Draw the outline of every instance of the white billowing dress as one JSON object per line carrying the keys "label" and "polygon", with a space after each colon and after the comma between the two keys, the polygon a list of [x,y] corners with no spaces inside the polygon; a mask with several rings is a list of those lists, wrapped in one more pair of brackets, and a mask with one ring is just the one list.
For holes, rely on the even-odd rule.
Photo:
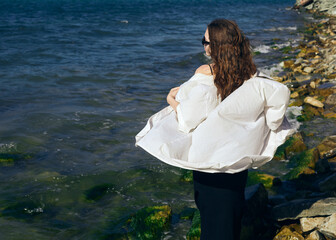
{"label": "white billowing dress", "polygon": [[270,79],[258,71],[253,77],[245,82],[221,102],[217,95],[217,89],[214,84],[213,76],[197,73],[181,85],[175,99],[179,102],[176,113],[171,106],[166,107],[149,118],[147,124],[136,136],[135,146],[139,146],[157,158],[166,163],[177,167],[211,173],[219,172],[236,173],[246,169],[259,167],[272,159],[278,146],[284,143],[287,137],[296,131],[290,127],[285,115],[290,95],[290,91],[285,85]]}

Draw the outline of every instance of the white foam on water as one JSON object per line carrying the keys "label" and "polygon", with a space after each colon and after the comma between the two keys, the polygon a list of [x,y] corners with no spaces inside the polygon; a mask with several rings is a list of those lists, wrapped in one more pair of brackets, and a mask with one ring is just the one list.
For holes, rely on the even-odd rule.
{"label": "white foam on water", "polygon": [[277,75],[273,73],[278,72],[279,72],[283,70],[280,64],[280,63],[278,64],[274,64],[269,66],[261,67],[259,70],[264,73],[270,76],[272,76]]}
{"label": "white foam on water", "polygon": [[291,126],[293,128],[297,131],[301,125],[302,123],[297,120],[297,117],[301,115],[302,106],[290,106],[292,107],[288,107],[285,114],[287,119]]}
{"label": "white foam on water", "polygon": [[263,53],[267,53],[271,51],[272,50],[270,46],[264,45],[259,45],[259,46],[254,48],[253,50],[257,52]]}
{"label": "white foam on water", "polygon": [[128,24],[129,23],[128,20],[122,20],[119,22]]}
{"label": "white foam on water", "polygon": [[297,29],[297,27],[295,26],[291,26],[289,27],[273,27],[268,29],[264,29],[264,31],[269,31],[273,32],[278,31],[288,31],[286,30],[292,31],[296,31]]}

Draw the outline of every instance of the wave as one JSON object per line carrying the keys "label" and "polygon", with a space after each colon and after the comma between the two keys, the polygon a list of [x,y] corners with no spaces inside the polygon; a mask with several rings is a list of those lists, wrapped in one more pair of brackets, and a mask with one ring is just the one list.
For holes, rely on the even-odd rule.
{"label": "wave", "polygon": [[273,32],[278,31],[288,31],[286,30],[292,31],[296,31],[297,29],[297,27],[295,26],[291,26],[289,27],[274,27],[267,29],[262,29],[265,31],[269,31]]}
{"label": "wave", "polygon": [[252,49],[254,50],[254,51],[262,53],[267,53],[271,51],[272,49],[270,46],[266,45],[260,45]]}

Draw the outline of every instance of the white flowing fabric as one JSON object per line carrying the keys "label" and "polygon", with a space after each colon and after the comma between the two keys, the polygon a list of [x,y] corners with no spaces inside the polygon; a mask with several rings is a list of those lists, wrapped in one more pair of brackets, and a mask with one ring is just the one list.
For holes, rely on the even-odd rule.
{"label": "white flowing fabric", "polygon": [[235,173],[250,168],[257,168],[264,164],[272,159],[278,146],[284,143],[288,136],[294,133],[295,129],[291,128],[285,116],[290,96],[290,91],[285,85],[270,79],[265,75],[257,72],[253,77],[245,82],[221,102],[216,93],[217,91],[211,75],[197,74],[181,85],[175,99],[180,102],[177,108],[177,113],[169,106],[150,117],[146,125],[135,137],[136,141],[135,146],[139,146],[157,158],[166,163],[177,167],[211,173],[220,172]]}

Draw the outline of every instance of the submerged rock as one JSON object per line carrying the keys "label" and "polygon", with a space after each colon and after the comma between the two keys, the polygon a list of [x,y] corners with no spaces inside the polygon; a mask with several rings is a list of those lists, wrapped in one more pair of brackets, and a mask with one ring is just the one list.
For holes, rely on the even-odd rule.
{"label": "submerged rock", "polygon": [[84,193],[85,199],[89,201],[96,201],[100,199],[106,194],[109,192],[113,191],[114,187],[112,184],[101,184],[99,185],[98,185],[86,190]]}
{"label": "submerged rock", "polygon": [[128,220],[129,225],[132,230],[126,235],[135,237],[135,239],[143,240],[156,239],[160,239],[162,235],[164,230],[167,230],[170,224],[172,213],[170,206],[166,205],[162,205],[164,206],[159,206],[147,207],[140,210]]}

